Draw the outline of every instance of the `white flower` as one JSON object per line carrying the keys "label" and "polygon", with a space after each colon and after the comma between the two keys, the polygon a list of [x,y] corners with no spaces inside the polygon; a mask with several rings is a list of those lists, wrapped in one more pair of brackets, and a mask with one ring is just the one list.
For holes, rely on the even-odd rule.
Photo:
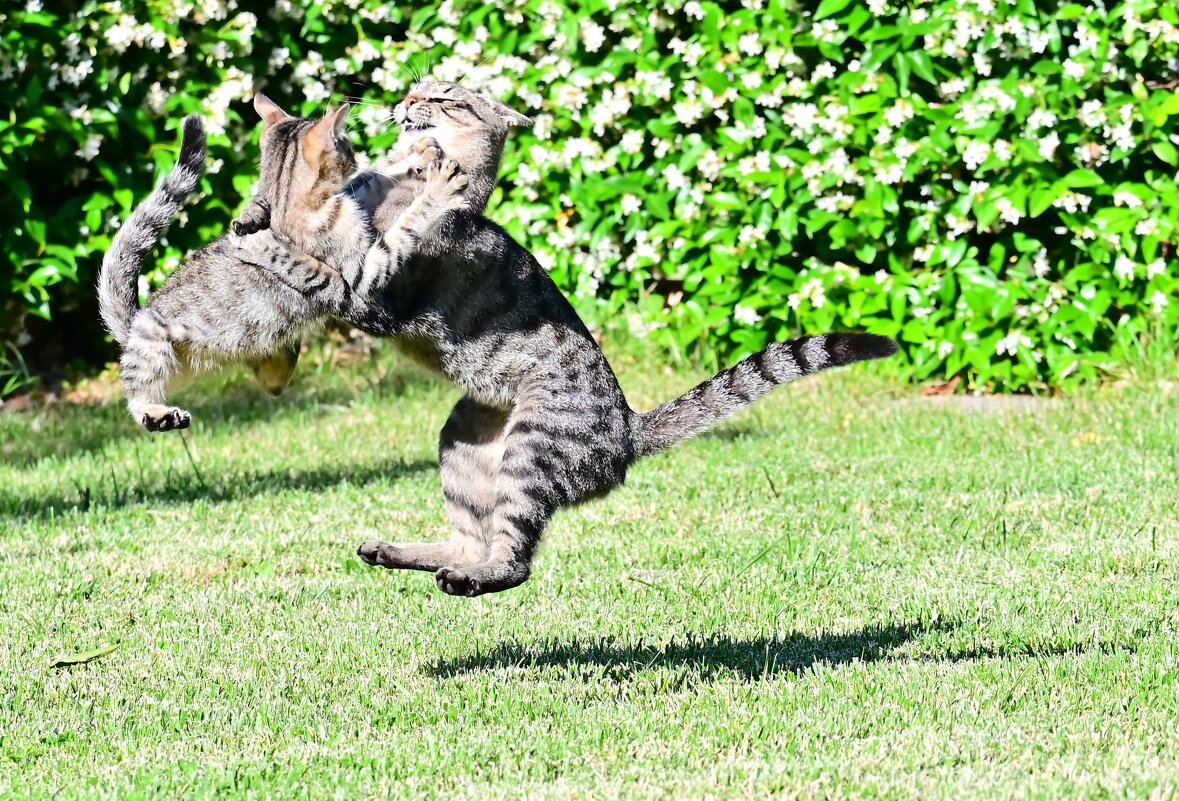
{"label": "white flower", "polygon": [[743,245],[763,241],[765,237],[763,232],[755,226],[747,225],[740,230],[738,237],[738,242]]}
{"label": "white flower", "polygon": [[1148,280],[1164,273],[1165,271],[1165,263],[1163,259],[1158,259],[1146,265],[1146,275]]}
{"label": "white flower", "polygon": [[684,174],[676,164],[670,164],[663,170],[662,175],[666,182],[667,187],[673,190],[678,190],[689,186],[689,182]]}
{"label": "white flower", "polygon": [[1059,135],[1056,131],[1052,131],[1046,136],[1041,138],[1038,143],[1038,147],[1040,154],[1044,159],[1049,160],[1053,159],[1057,148],[1059,147],[1060,141]]}
{"label": "white flower", "polygon": [[1136,194],[1123,190],[1119,190],[1114,193],[1113,198],[1114,204],[1118,206],[1125,206],[1129,208],[1135,208],[1143,206],[1143,202]]}
{"label": "white flower", "polygon": [[103,138],[100,134],[89,134],[81,149],[76,151],[76,155],[88,161],[94,159],[99,153]]}
{"label": "white flower", "polygon": [[822,80],[831,78],[835,76],[836,70],[833,64],[828,60],[817,66],[811,76],[811,80],[816,82]]}
{"label": "white flower", "polygon": [[1034,343],[1026,334],[1018,331],[1012,331],[998,341],[995,346],[995,352],[998,356],[1006,354],[1014,356],[1020,347],[1031,349]]}
{"label": "white flower", "polygon": [[897,99],[892,106],[884,112],[884,117],[889,126],[894,128],[898,128],[906,121],[913,118],[914,114],[914,109],[912,103],[901,99]]}
{"label": "white flower", "polygon": [[[1087,210],[1091,201],[1091,197],[1074,192],[1069,192],[1053,201],[1053,207],[1063,209],[1069,213],[1074,213],[1079,210]],[[1086,237],[1082,232],[1082,238],[1093,238],[1091,237]]]}
{"label": "white flower", "polygon": [[1148,218],[1139,221],[1135,228],[1135,234],[1139,236],[1149,236],[1154,234],[1157,230],[1158,224],[1156,218]]}
{"label": "white flower", "polygon": [[944,359],[954,352],[954,346],[951,342],[943,341],[938,346],[937,352],[939,357]]}
{"label": "white flower", "polygon": [[719,177],[720,171],[724,163],[716,151],[709,149],[702,154],[696,165],[697,170],[708,180],[715,180]]}
{"label": "white flower", "polygon": [[1109,150],[1106,145],[1093,142],[1079,145],[1076,149],[1075,152],[1076,157],[1087,164],[1094,165],[1098,165],[1103,163],[1108,159]]}
{"label": "white flower", "polygon": [[954,98],[966,91],[968,86],[965,80],[960,77],[956,77],[940,84],[939,89],[940,94],[946,98]]}
{"label": "white flower", "polygon": [[1008,223],[1013,225],[1018,223],[1024,215],[1021,211],[1013,206],[1009,199],[1005,198],[999,198],[996,202],[996,207],[999,211],[1001,219]]}
{"label": "white flower", "polygon": [[892,164],[887,166],[878,167],[875,172],[875,176],[878,181],[887,185],[892,185],[900,183],[904,178],[902,166],[898,164]]}
{"label": "white flower", "polygon": [[762,53],[763,47],[756,32],[751,32],[740,37],[738,41],[738,48],[743,54],[754,56]]}
{"label": "white flower", "polygon": [[870,12],[876,16],[882,16],[888,12],[888,4],[887,0],[868,0],[867,4]]}
{"label": "white flower", "polygon": [[1041,109],[1037,109],[1028,116],[1027,121],[1028,130],[1036,130],[1042,128],[1050,128],[1056,124],[1058,117],[1051,112]]}
{"label": "white flower", "polygon": [[976,170],[990,156],[991,148],[988,143],[976,140],[972,140],[967,146],[962,156],[964,162],[969,170]]}
{"label": "white flower", "polygon": [[745,73],[742,77],[742,83],[747,90],[754,90],[759,89],[763,82],[762,76],[756,72],[751,71]]}
{"label": "white flower", "polygon": [[684,5],[683,10],[684,14],[689,17],[697,20],[701,20],[705,17],[705,12],[701,4],[695,0],[690,0]]}
{"label": "white flower", "polygon": [[1089,100],[1082,104],[1078,115],[1083,124],[1089,127],[1097,127],[1102,125],[1107,118],[1100,100]]}
{"label": "white flower", "polygon": [[804,298],[809,300],[814,309],[820,308],[824,306],[826,301],[825,294],[825,290],[820,280],[816,278],[812,278],[805,282],[798,292]]}
{"label": "white flower", "polygon": [[1035,275],[1039,278],[1044,278],[1049,273],[1050,267],[1047,258],[1047,252],[1045,248],[1041,248],[1037,253],[1034,259],[1032,268]]}
{"label": "white flower", "polygon": [[753,309],[743,305],[739,304],[734,307],[733,315],[734,319],[745,325],[754,325],[763,318]]}
{"label": "white flower", "polygon": [[1011,144],[1007,141],[1002,139],[998,139],[994,141],[993,149],[993,153],[995,157],[1001,161],[1006,162],[1010,161],[1013,155],[1013,150]]}
{"label": "white flower", "polygon": [[1121,280],[1128,280],[1133,278],[1135,271],[1135,263],[1123,254],[1120,254],[1115,261],[1113,271],[1116,277]]}
{"label": "white flower", "polygon": [[1082,63],[1075,61],[1071,58],[1066,58],[1063,64],[1064,75],[1077,81],[1085,75],[1085,68]]}
{"label": "white flower", "polygon": [[644,143],[644,132],[637,130],[632,130],[623,135],[620,144],[622,150],[627,153],[631,154],[635,154],[641,151]]}
{"label": "white flower", "polygon": [[633,194],[628,193],[623,195],[620,206],[623,214],[628,215],[638,212],[642,207],[641,201]]}
{"label": "white flower", "polygon": [[599,25],[591,21],[583,20],[581,23],[581,32],[583,45],[586,51],[591,52],[596,52],[601,48],[605,41],[605,30]]}
{"label": "white flower", "polygon": [[691,125],[699,121],[704,116],[705,108],[695,96],[688,96],[673,105],[673,112],[681,124],[686,125]]}
{"label": "white flower", "polygon": [[1168,304],[1168,298],[1161,292],[1156,290],[1152,295],[1149,301],[1155,314],[1161,314]]}

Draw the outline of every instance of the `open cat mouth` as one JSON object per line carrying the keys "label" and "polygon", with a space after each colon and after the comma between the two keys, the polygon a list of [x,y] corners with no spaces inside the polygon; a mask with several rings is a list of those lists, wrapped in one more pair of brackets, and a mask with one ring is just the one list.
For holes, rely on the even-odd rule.
{"label": "open cat mouth", "polygon": [[427,130],[433,127],[429,123],[407,120],[403,124],[403,129],[411,131],[420,131]]}

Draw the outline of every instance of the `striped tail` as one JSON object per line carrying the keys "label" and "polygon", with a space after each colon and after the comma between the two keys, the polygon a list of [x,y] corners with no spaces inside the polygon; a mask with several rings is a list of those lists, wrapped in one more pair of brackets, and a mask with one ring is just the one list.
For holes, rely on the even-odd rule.
{"label": "striped tail", "polygon": [[177,164],[156,190],[138,207],[118,231],[103,260],[98,279],[98,292],[101,318],[119,345],[125,345],[133,319],[138,310],[138,280],[142,261],[147,253],[156,243],[161,233],[177,214],[186,198],[196,187],[203,169],[206,155],[206,138],[202,121],[197,115],[190,115],[183,121],[183,135]]}
{"label": "striped tail", "polygon": [[695,436],[749,405],[777,386],[828,368],[841,366],[864,360],[888,357],[897,351],[896,343],[888,337],[860,333],[820,335],[772,345],[702,383],[682,396],[639,416],[637,456],[645,456],[661,451]]}

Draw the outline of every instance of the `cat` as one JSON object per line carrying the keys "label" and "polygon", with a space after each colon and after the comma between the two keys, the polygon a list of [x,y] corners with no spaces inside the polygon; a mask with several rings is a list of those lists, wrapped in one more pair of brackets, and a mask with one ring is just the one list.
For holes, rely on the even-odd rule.
{"label": "cat", "polygon": [[[460,193],[467,183],[454,162],[422,162],[438,152],[421,146],[405,154],[410,166],[422,171],[415,198],[397,219],[382,218],[383,236],[374,237],[366,212],[343,189],[357,166],[344,130],[347,106],[318,120],[290,117],[263,95],[256,95],[255,108],[263,119],[260,191],[273,230],[247,238],[225,236],[190,255],[141,310],[138,303],[138,275],[143,258],[198,183],[205,159],[205,133],[199,116],[186,117],[177,165],[118,231],[99,271],[98,290],[102,320],[122,349],[121,378],[133,418],[150,432],[188,428],[191,413],[165,403],[166,386],[180,367],[196,370],[238,361],[250,366],[268,392],[276,396],[285,388],[296,366],[302,335],[322,324],[330,313],[345,313],[366,307],[365,294],[380,287],[417,240],[428,237],[445,212],[466,207]],[[316,258],[331,252],[334,269]],[[367,315],[381,320],[379,310]]]}
{"label": "cat", "polygon": [[523,115],[502,113],[503,104],[453,84],[425,80],[414,85],[393,113],[408,143],[431,136],[471,179],[465,191],[470,209],[447,211],[434,237],[423,239],[372,304],[381,306],[381,316],[349,318],[369,333],[393,338],[409,355],[452,381],[465,393],[452,410],[440,434],[440,462],[443,496],[454,530],[448,542],[401,544],[378,541],[363,542],[357,553],[365,562],[383,567],[432,571],[439,588],[452,595],[472,596],[514,588],[529,578],[532,559],[549,520],[558,509],[605,495],[624,481],[628,468],[638,460],[686,440],[745,407],[776,386],[821,370],[893,354],[897,345],[887,337],[863,333],[827,334],[774,344],[648,413],[638,413],[628,405],[614,373],[592,335],[536,258],[496,224],[479,215],[489,163],[497,168],[508,131]]}

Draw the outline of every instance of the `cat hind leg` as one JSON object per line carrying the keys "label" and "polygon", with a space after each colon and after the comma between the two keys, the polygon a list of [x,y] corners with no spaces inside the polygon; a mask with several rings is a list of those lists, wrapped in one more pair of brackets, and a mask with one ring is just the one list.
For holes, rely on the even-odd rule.
{"label": "cat hind leg", "polygon": [[167,405],[165,397],[167,386],[179,367],[176,344],[189,340],[191,334],[185,326],[167,323],[151,310],[145,310],[136,316],[121,359],[121,379],[127,399],[129,411],[139,425],[151,432],[185,429],[191,424],[191,414],[185,410]]}
{"label": "cat hind leg", "polygon": [[357,549],[358,556],[368,564],[393,569],[405,569],[435,572],[449,565],[473,564],[487,559],[487,542],[495,500],[496,477],[503,456],[503,433],[507,418],[506,413],[480,404],[469,398],[463,398],[456,405],[440,434],[439,457],[444,499],[452,524],[452,536],[448,542],[399,544],[380,541],[365,542]]}
{"label": "cat hind leg", "polygon": [[248,365],[269,396],[274,397],[281,395],[288,385],[296,367],[299,358],[301,347],[300,343],[296,342],[286,345],[274,354],[252,360]]}

